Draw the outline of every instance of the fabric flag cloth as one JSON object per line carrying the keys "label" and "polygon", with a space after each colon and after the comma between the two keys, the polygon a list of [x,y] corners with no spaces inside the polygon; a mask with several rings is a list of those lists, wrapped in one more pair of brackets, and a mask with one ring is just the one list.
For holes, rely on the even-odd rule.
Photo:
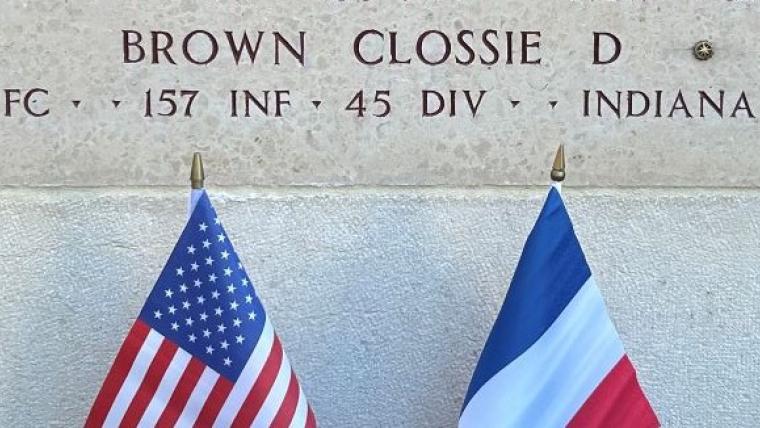
{"label": "fabric flag cloth", "polygon": [[459,422],[460,428],[525,427],[584,427],[644,428],[660,426],[658,420],[638,383],[635,371],[623,348],[622,343],[607,313],[603,299],[594,281],[558,190],[552,187],[537,221],[528,238],[503,305],[485,345],[466,394]]}
{"label": "fabric flag cloth", "polygon": [[197,201],[187,224],[147,300],[115,359],[88,416],[85,427],[173,427],[248,427],[316,427],[315,418],[268,317],[206,194],[197,194]]}

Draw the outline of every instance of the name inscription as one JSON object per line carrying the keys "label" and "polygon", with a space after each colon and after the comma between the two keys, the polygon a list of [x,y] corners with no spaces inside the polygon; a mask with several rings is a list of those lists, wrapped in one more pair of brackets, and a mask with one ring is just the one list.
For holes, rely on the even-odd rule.
{"label": "name inscription", "polygon": [[[549,114],[557,109],[572,108],[580,117],[602,119],[655,118],[678,119],[706,118],[755,119],[754,108],[746,91],[711,88],[693,91],[637,88],[586,88],[579,91],[576,98],[565,100],[542,98],[530,100],[504,99],[496,100],[498,91],[480,88],[427,88],[418,88],[415,94],[401,94],[406,102],[403,108],[422,118],[467,116],[473,118],[498,111],[486,108],[492,101],[513,110],[527,103],[541,103]],[[497,72],[502,66],[539,67],[542,63],[542,30],[463,29],[453,32],[430,29],[404,33],[371,28],[358,31],[348,42],[352,62],[359,67],[388,66],[390,70],[415,64],[432,67],[478,67],[481,73]],[[265,31],[196,29],[182,33],[159,30],[124,29],[120,31],[121,63],[127,67],[152,66],[158,67],[228,65],[235,67],[267,66],[303,68],[309,61],[311,48],[307,31]],[[176,87],[172,88],[147,88],[128,99],[110,99],[115,112],[126,102],[141,106],[129,110],[133,115],[136,110],[146,119],[164,117],[192,118],[197,111],[195,101],[199,95],[207,97],[223,97],[229,118],[280,118],[292,113],[293,105],[308,106],[318,112],[325,98],[310,98],[286,88],[229,88],[225,91],[205,91],[201,88]],[[62,104],[52,89],[41,84],[32,88],[8,87],[2,89],[2,117],[44,118],[57,112]],[[395,99],[400,95],[387,88],[354,88],[346,98],[330,104],[341,106],[345,114],[363,118],[386,118],[397,110]],[[609,32],[593,31],[588,34],[590,45],[587,59],[592,67],[604,67],[619,61],[625,46],[619,36]],[[85,100],[71,98],[69,108],[76,111]],[[409,98],[418,100],[409,106]]]}

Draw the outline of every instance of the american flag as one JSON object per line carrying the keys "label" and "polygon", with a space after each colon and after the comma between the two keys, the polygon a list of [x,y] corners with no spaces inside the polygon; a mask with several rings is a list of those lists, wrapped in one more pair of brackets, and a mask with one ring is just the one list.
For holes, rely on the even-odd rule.
{"label": "american flag", "polygon": [[88,416],[85,427],[153,427],[223,427],[232,426],[279,427],[316,427],[315,418],[267,315],[206,194],[204,191],[159,278],[124,342],[105,380]]}

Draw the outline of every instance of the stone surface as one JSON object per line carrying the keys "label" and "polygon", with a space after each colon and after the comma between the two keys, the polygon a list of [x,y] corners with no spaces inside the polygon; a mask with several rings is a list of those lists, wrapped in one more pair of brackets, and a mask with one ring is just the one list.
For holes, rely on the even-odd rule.
{"label": "stone surface", "polygon": [[[665,426],[756,426],[760,416],[760,268],[760,201],[756,119],[729,116],[743,90],[755,115],[760,114],[756,33],[760,4],[754,1],[684,0],[678,2],[546,1],[337,1],[206,2],[191,0],[150,3],[132,1],[66,2],[44,1],[4,3],[0,17],[0,232],[0,427],[80,426],[114,355],[182,228],[186,201],[186,186],[191,152],[202,150],[215,204],[268,309],[323,427],[453,427],[476,360],[503,298],[524,241],[542,202],[548,170],[557,143],[567,143],[568,184],[565,196],[587,256],[644,387]],[[428,30],[541,31],[541,65],[391,65],[363,66],[353,59],[352,40],[362,30],[398,31],[400,55],[410,55],[416,36]],[[258,63],[237,65],[224,47],[211,65],[122,63],[121,30],[171,31],[177,48],[190,30],[207,30],[224,42],[224,31],[279,31],[290,40],[306,31],[306,57],[303,67],[288,56],[274,66],[271,34],[263,39]],[[699,116],[698,91],[725,92],[725,117],[707,111],[704,117],[605,117],[583,116],[583,90],[663,92],[665,116],[680,89],[693,116]],[[290,90],[291,107],[280,117],[230,118],[229,90]],[[475,119],[459,104],[457,117],[422,118],[421,90],[488,90]],[[162,88],[199,90],[190,118],[145,117],[145,92],[151,89],[155,102]],[[391,90],[392,113],[386,118],[357,118],[344,108],[359,89],[372,99],[376,90]],[[613,31],[624,43],[620,60],[608,66],[592,66],[593,31]],[[46,88],[50,95],[32,99],[32,109],[50,107],[50,116],[33,119],[11,102],[12,117],[6,117],[8,89]],[[691,46],[702,38],[714,42],[715,58],[701,62],[692,58]],[[384,49],[375,40],[362,48],[371,55]],[[442,46],[432,43],[424,52],[439,55]],[[196,53],[208,52],[202,43],[189,46]]]}
{"label": "stone surface", "polygon": [[[541,205],[545,188],[270,189],[237,187],[212,190],[212,199],[272,318],[321,423],[324,427],[453,427],[478,354],[504,296],[523,243]],[[760,194],[738,190],[644,190],[566,189],[564,195],[582,245],[646,392],[665,426],[752,427],[760,420],[760,315],[757,309],[760,296],[760,217]],[[3,240],[0,249],[0,398],[0,426],[80,426],[123,337],[158,274],[183,225],[186,191],[182,188],[110,189],[0,189]]]}
{"label": "stone surface", "polygon": [[[570,183],[600,186],[631,185],[725,187],[760,185],[756,119],[728,117],[742,89],[758,115],[760,111],[757,72],[760,62],[755,36],[760,9],[756,1],[686,0],[676,2],[550,1],[540,6],[531,1],[338,1],[205,2],[193,0],[152,3],[108,0],[92,3],[48,1],[8,2],[0,16],[0,88],[48,88],[50,117],[0,117],[0,150],[4,155],[0,183],[8,185],[184,185],[191,151],[203,150],[216,184],[419,185],[544,184],[546,167],[558,143],[567,143],[571,164]],[[357,32],[369,29],[398,32],[402,58],[410,54],[417,35],[434,28],[453,34],[460,30],[541,31],[541,65],[461,66],[453,63],[432,67],[421,64],[364,66],[353,60],[352,41]],[[122,63],[121,30],[167,30],[176,36],[175,48],[188,32],[203,28],[224,41],[223,31],[280,31],[292,40],[299,31],[306,31],[306,59],[303,68],[289,56],[274,66],[271,36],[262,41],[260,63],[236,66],[229,51],[223,49],[211,65]],[[692,113],[697,116],[699,89],[715,95],[725,89],[725,119],[708,112],[705,117],[643,118],[585,117],[581,114],[584,89],[645,91],[651,98],[657,89],[670,104],[681,88]],[[227,93],[232,89],[290,89],[293,107],[280,118],[230,118]],[[420,118],[420,90],[464,89],[489,91],[477,118],[468,117],[460,104],[457,117]],[[161,88],[198,89],[193,118],[144,118],[144,92],[152,88],[155,98]],[[374,90],[390,90],[393,108],[389,117],[358,119],[343,109],[359,89],[371,98]],[[621,59],[608,66],[591,66],[593,31],[612,31],[623,40]],[[701,62],[693,59],[690,48],[700,38],[714,41],[715,58]],[[365,46],[369,56],[383,48],[376,42]],[[313,99],[323,100],[318,111],[310,104]],[[431,55],[440,51],[440,44],[428,47]],[[548,107],[551,100],[559,101],[555,109]],[[204,53],[202,42],[192,48]],[[116,110],[111,99],[123,101]],[[82,100],[78,108],[73,108],[72,100]],[[522,101],[514,109],[509,100]]]}

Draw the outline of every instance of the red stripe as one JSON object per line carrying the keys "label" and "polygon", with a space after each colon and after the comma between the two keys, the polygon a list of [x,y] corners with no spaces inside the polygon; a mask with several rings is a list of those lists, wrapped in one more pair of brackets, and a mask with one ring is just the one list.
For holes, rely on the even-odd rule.
{"label": "red stripe", "polygon": [[279,409],[270,426],[273,428],[281,428],[279,427],[287,428],[289,425],[295,412],[299,396],[299,388],[298,381],[294,372],[291,369],[291,376],[287,390]]}
{"label": "red stripe", "polygon": [[308,409],[307,422],[306,420],[305,428],[316,428],[317,426],[315,417],[312,409],[309,405]]}
{"label": "red stripe", "polygon": [[603,427],[630,428],[660,427],[658,419],[645,396],[636,378],[635,370],[625,354],[616,365],[597,387],[568,425],[568,427],[586,428]]}
{"label": "red stripe", "polygon": [[261,408],[272,386],[279,371],[283,357],[282,347],[278,337],[275,336],[272,348],[260,374],[245,399],[233,422],[233,426],[250,426]]}
{"label": "red stripe", "polygon": [[221,376],[219,376],[214,386],[208,396],[194,424],[196,428],[212,426],[217,416],[228,396],[233,386],[233,383],[227,379]]}
{"label": "red stripe", "polygon": [[136,427],[154,395],[167,369],[177,350],[177,345],[170,341],[164,339],[161,344],[149,367],[141,384],[127,409],[119,427]]}
{"label": "red stripe", "polygon": [[178,420],[188,401],[190,396],[201,376],[205,367],[203,363],[198,359],[193,357],[188,364],[178,382],[178,383],[160,417],[156,424],[157,427],[173,427]]}
{"label": "red stripe", "polygon": [[148,325],[137,319],[130,330],[121,347],[102,386],[98,395],[94,402],[89,415],[85,423],[85,428],[101,427],[102,426],[119,391],[131,368],[137,355],[145,340],[150,330]]}

